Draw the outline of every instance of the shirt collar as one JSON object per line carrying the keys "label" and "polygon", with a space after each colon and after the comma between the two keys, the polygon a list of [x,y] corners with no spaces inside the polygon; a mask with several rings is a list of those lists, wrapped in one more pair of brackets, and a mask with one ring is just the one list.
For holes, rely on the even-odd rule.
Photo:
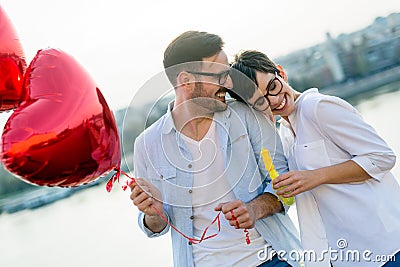
{"label": "shirt collar", "polygon": [[174,106],[175,101],[174,100],[170,102],[169,102],[166,115],[162,129],[162,133],[164,134],[168,134],[172,131],[177,131],[175,127],[175,126],[172,115],[172,110]]}
{"label": "shirt collar", "polygon": [[[301,93],[299,97],[295,100],[294,104],[295,106],[294,110],[288,117],[289,120],[293,129],[296,129],[295,122],[296,124],[298,113],[298,107],[300,106],[306,95],[316,93],[318,93],[318,89],[316,88],[311,88]],[[290,126],[288,122],[286,120],[282,119],[279,121],[283,126],[288,127]]]}
{"label": "shirt collar", "polygon": [[214,119],[217,123],[221,123],[223,122],[230,121],[228,120],[231,114],[231,108],[229,107],[229,103],[233,101],[228,100],[227,103],[227,109],[225,111],[217,112],[214,113]]}
{"label": "shirt collar", "polygon": [[[166,115],[162,129],[162,133],[164,134],[168,134],[172,132],[173,131],[177,132],[172,115],[172,110],[174,106],[175,101],[174,100],[170,102],[169,102]],[[227,127],[229,123],[229,119],[231,112],[229,105],[225,111],[219,112],[215,112],[214,115],[214,119],[218,122],[226,122],[223,124]],[[226,103],[229,104],[230,100]]]}

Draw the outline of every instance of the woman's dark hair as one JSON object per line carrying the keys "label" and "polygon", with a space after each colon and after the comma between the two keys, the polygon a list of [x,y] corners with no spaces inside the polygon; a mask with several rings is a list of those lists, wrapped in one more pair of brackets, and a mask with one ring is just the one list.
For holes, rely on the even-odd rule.
{"label": "woman's dark hair", "polygon": [[256,78],[256,71],[267,73],[275,73],[280,74],[279,70],[274,62],[268,58],[268,56],[261,52],[253,50],[246,50],[235,55],[234,61],[232,62],[231,66],[233,69],[231,77],[233,82],[233,87],[229,94],[234,98],[240,101],[244,102],[251,98],[258,87],[258,84]]}

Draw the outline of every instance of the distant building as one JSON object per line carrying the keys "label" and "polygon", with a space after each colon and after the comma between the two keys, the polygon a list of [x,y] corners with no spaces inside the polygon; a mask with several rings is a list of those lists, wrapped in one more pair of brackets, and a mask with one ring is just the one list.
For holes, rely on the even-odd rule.
{"label": "distant building", "polygon": [[322,52],[327,65],[332,74],[334,83],[335,82],[340,82],[344,80],[345,76],[342,65],[339,58],[338,47],[337,43],[336,42],[331,36],[329,32],[326,35],[327,39],[324,46],[322,46]]}
{"label": "distant building", "polygon": [[297,89],[302,90],[312,87],[317,87],[321,88],[347,81],[356,79],[400,65],[400,13],[392,13],[387,18],[380,17],[376,18],[372,24],[361,30],[348,34],[340,34],[337,38],[333,38],[329,33],[326,34],[327,38],[325,42],[314,46],[296,51],[282,57],[276,58],[274,61],[284,66],[289,75],[289,81]]}

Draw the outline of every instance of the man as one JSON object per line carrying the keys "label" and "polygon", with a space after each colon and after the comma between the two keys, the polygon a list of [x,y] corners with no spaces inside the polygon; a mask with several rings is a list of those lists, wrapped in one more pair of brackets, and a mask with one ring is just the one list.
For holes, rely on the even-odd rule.
{"label": "man", "polygon": [[[175,101],[169,104],[167,113],[145,131],[136,139],[134,155],[135,173],[136,182],[131,185],[131,198],[140,211],[139,224],[143,231],[151,238],[165,234],[170,228],[169,224],[177,228],[171,232],[173,247],[174,266],[291,266],[276,256],[276,252],[299,250],[299,242],[296,230],[286,213],[286,209],[274,194],[260,156],[261,147],[270,150],[276,170],[281,173],[287,172],[287,165],[282,150],[280,140],[272,125],[260,114],[253,113],[246,105],[236,102],[226,104],[225,94],[232,85],[227,57],[222,48],[223,42],[219,36],[203,32],[189,31],[182,34],[170,43],[164,54],[164,66],[168,77],[175,89]],[[220,223],[209,225],[218,212],[223,213]],[[206,235],[213,237],[203,240],[204,228],[208,231]],[[298,262],[288,259],[292,266],[299,266]],[[246,244],[245,239],[249,240],[251,244]],[[189,238],[196,238],[196,242]]]}

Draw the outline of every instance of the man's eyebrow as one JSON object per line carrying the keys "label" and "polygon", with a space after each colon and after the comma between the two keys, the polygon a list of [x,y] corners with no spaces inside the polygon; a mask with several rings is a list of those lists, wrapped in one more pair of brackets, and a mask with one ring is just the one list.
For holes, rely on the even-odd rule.
{"label": "man's eyebrow", "polygon": [[214,66],[216,62],[215,63],[215,59],[212,61],[202,61],[207,63],[207,67],[210,68]]}

